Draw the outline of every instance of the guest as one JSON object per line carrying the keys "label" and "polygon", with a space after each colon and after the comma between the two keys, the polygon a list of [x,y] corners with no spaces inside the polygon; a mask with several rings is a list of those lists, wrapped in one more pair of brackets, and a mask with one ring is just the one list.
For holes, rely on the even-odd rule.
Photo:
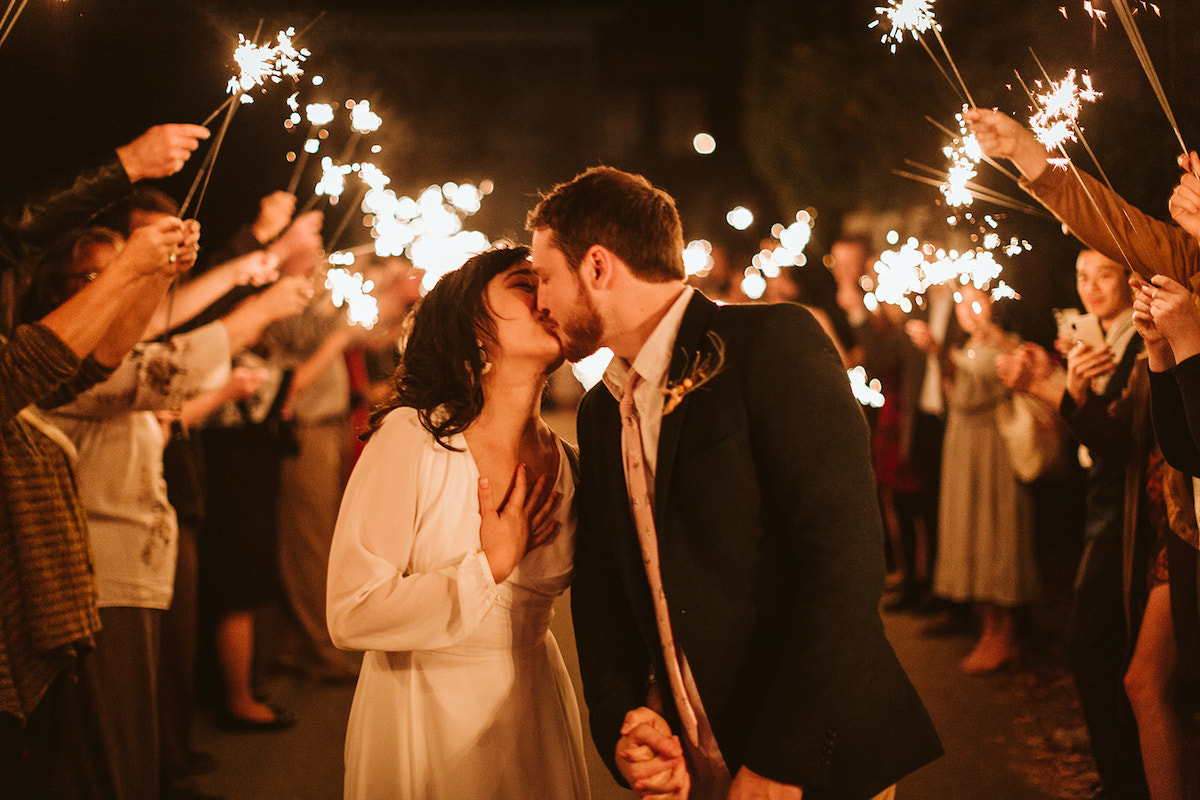
{"label": "guest", "polygon": [[462,268],[443,277],[417,306],[395,381],[396,395],[374,414],[373,431],[351,477],[338,518],[329,565],[327,622],[336,645],[366,651],[347,730],[345,797],[362,799],[496,797],[588,798],[589,794],[576,699],[549,625],[553,603],[571,579],[574,524],[574,456],[539,417],[540,398],[548,376],[562,361],[561,346],[536,306],[537,283],[522,247],[501,247],[469,259]]}
{"label": "guest", "polygon": [[1038,578],[1033,542],[1033,510],[1030,489],[1018,479],[999,427],[998,414],[1010,396],[997,373],[997,356],[1015,351],[1019,338],[1000,327],[990,295],[970,284],[960,287],[955,316],[967,338],[949,351],[949,387],[939,511],[938,552],[934,576],[934,594],[957,603],[974,603],[982,618],[982,633],[973,650],[959,663],[964,674],[984,674],[1001,668],[1020,655],[1022,648],[1017,612],[1038,598]]}

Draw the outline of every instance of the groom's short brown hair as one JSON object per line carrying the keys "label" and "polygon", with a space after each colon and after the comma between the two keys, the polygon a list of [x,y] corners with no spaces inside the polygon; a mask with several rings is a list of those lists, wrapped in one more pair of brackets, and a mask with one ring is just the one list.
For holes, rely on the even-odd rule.
{"label": "groom's short brown hair", "polygon": [[528,215],[527,228],[531,231],[547,229],[551,232],[551,243],[577,268],[591,246],[600,245],[612,251],[628,265],[635,276],[650,283],[684,279],[682,225],[673,199],[667,192],[652,185],[646,178],[610,167],[600,166],[588,169],[570,181],[555,186]]}

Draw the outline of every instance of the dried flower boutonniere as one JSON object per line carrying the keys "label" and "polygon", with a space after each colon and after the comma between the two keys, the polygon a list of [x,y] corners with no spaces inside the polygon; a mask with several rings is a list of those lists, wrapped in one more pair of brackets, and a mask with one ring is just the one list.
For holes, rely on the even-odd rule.
{"label": "dried flower boutonniere", "polygon": [[675,380],[669,380],[663,390],[664,400],[663,416],[669,414],[676,408],[687,394],[705,384],[719,373],[724,364],[724,343],[718,335],[710,331],[706,334],[707,347],[703,343],[698,351],[690,357],[681,376]]}

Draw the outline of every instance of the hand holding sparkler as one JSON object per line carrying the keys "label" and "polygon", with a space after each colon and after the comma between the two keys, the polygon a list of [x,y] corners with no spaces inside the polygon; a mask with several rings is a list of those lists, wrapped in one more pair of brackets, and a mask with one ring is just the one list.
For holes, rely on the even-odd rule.
{"label": "hand holding sparkler", "polygon": [[295,211],[297,199],[294,194],[282,191],[277,191],[263,197],[260,201],[258,215],[252,226],[252,234],[259,243],[266,245],[270,243],[287,228]]}
{"label": "hand holding sparkler", "polygon": [[309,211],[296,217],[282,234],[268,249],[279,258],[281,265],[298,258],[308,258],[321,252],[323,247],[321,232],[324,221],[324,214],[320,211]]}
{"label": "hand holding sparkler", "polygon": [[175,217],[165,217],[152,223],[136,229],[129,237],[124,247],[113,262],[113,268],[128,273],[134,278],[172,278],[177,274],[178,252],[185,242],[185,227],[183,221]]}
{"label": "hand holding sparkler", "polygon": [[1005,158],[1012,162],[1027,180],[1036,180],[1049,165],[1047,152],[1030,130],[1012,118],[994,109],[971,108],[964,112],[964,117],[975,136],[977,144],[984,155],[994,158]]}
{"label": "hand holding sparkler", "polygon": [[1200,352],[1200,313],[1195,304],[1195,298],[1188,289],[1176,281],[1164,275],[1156,275],[1151,280],[1153,287],[1144,291],[1149,297],[1149,310],[1156,328],[1169,342],[1176,364]]}
{"label": "hand holding sparkler", "polygon": [[269,322],[290,318],[303,312],[313,297],[312,282],[308,276],[294,275],[282,278],[257,297],[263,313],[267,316]]}
{"label": "hand holding sparkler", "polygon": [[202,126],[183,123],[156,125],[128,144],[116,149],[116,153],[131,183],[142,180],[168,177],[178,172],[198,147],[200,140],[208,139],[211,133]]}
{"label": "hand holding sparkler", "polygon": [[279,276],[279,259],[276,255],[265,250],[257,250],[232,259],[219,266],[215,269],[228,270],[230,282],[236,286],[262,286],[277,280]]}
{"label": "hand holding sparkler", "polygon": [[1168,207],[1172,217],[1180,226],[1194,237],[1200,238],[1200,176],[1200,158],[1194,150],[1186,155],[1180,155],[1178,159],[1179,165],[1184,172],[1168,203]]}
{"label": "hand holding sparkler", "polygon": [[1165,335],[1157,328],[1151,308],[1155,287],[1134,275],[1129,280],[1133,295],[1133,311],[1132,320],[1136,330],[1143,339],[1148,357],[1148,366],[1151,371],[1159,372],[1167,370],[1175,366],[1175,360],[1171,346]]}
{"label": "hand holding sparkler", "polygon": [[183,221],[182,228],[183,239],[168,259],[175,266],[176,274],[181,274],[189,271],[194,266],[197,259],[199,250],[200,228],[199,222],[193,219]]}

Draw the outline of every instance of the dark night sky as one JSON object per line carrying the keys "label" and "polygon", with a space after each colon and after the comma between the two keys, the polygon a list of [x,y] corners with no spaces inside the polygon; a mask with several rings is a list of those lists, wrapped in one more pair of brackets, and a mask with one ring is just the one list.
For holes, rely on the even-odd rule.
{"label": "dark night sky", "polygon": [[[942,137],[924,116],[950,123],[958,100],[925,54],[910,41],[893,57],[866,26],[874,16],[874,0],[657,3],[634,2],[396,2],[392,0],[248,3],[206,0],[34,0],[0,51],[0,97],[6,193],[17,192],[36,176],[120,144],[160,121],[200,121],[221,102],[237,32],[251,33],[261,16],[267,31],[305,24],[326,8],[306,43],[314,50],[306,70],[326,76],[327,96],[306,89],[301,102],[367,97],[385,119],[379,162],[402,194],[437,181],[494,179],[497,187],[475,224],[491,236],[522,235],[523,213],[540,190],[600,161],[643,172],[679,197],[688,237],[718,235],[719,215],[738,201],[764,209],[761,219],[784,219],[801,204],[832,210],[821,225],[855,204],[885,210],[935,205],[937,190],[905,182],[891,174],[908,158],[938,165]],[[1055,76],[1071,65],[1091,70],[1105,97],[1083,117],[1089,138],[1120,192],[1159,216],[1177,175],[1172,162],[1177,144],[1116,21],[1106,31],[1085,17],[1082,0],[1061,0],[1071,19],[1064,20],[1051,0],[939,0],[945,39],[979,101],[1019,115],[1026,104],[1011,88],[1014,68],[1033,75],[1032,46]],[[253,212],[259,195],[286,185],[291,170],[283,155],[302,138],[283,129],[287,89],[279,87],[239,111],[223,149],[200,217],[207,233],[219,237]],[[1200,141],[1200,96],[1190,81],[1197,58],[1200,5],[1193,0],[1166,0],[1162,20],[1142,14],[1142,28],[1187,140]],[[718,154],[703,160],[680,145],[679,136],[690,124],[718,135]],[[752,150],[793,150],[792,170],[755,170]],[[1065,247],[1054,227],[1027,222],[1045,258]],[[182,196],[190,182],[198,159],[164,187]],[[984,179],[1005,194],[1020,194],[1012,183],[989,173]],[[770,91],[748,92],[747,80],[770,82]],[[752,36],[746,30],[752,19],[769,20]],[[766,50],[747,60],[749,40]],[[757,128],[743,120],[754,109]],[[837,231],[823,230],[823,244]]]}

